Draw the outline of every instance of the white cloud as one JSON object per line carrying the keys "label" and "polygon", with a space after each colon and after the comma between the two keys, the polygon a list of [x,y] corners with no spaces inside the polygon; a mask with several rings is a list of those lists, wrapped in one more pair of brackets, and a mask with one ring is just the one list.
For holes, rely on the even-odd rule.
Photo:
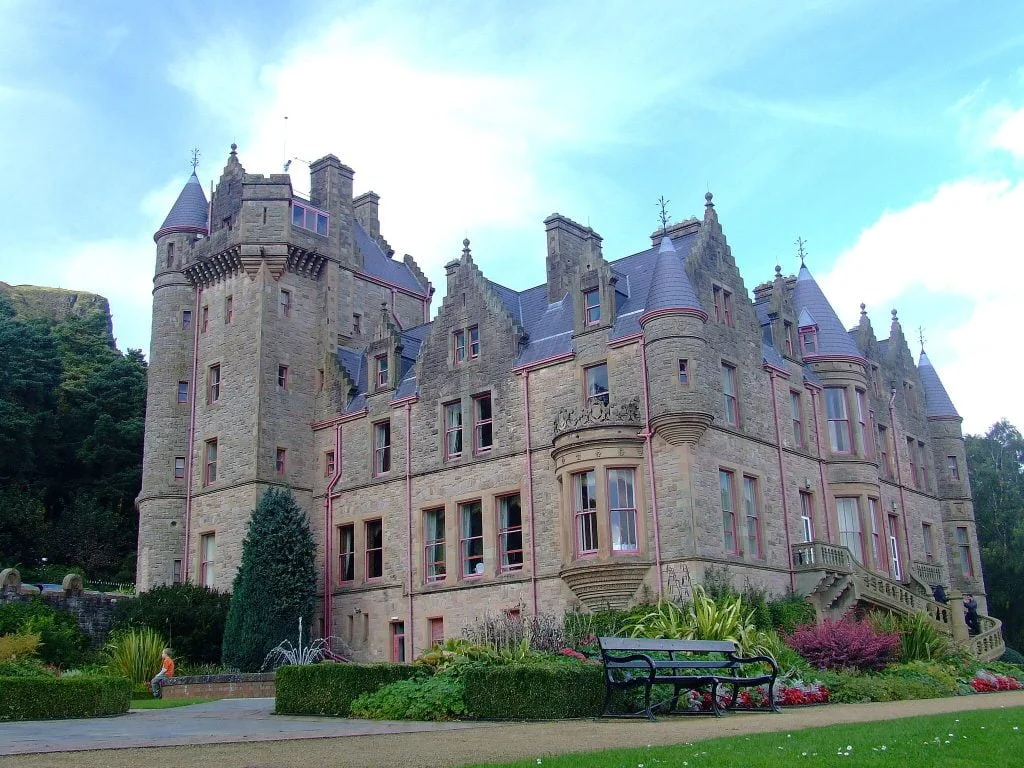
{"label": "white cloud", "polygon": [[995,132],[991,140],[991,145],[995,148],[1004,149],[1020,159],[1024,159],[1024,107],[1010,114],[1002,123]]}
{"label": "white cloud", "polygon": [[[989,181],[970,178],[942,185],[931,197],[904,210],[886,212],[860,235],[857,242],[837,258],[829,273],[818,277],[833,306],[851,327],[856,320],[858,303],[868,304],[877,336],[888,336],[888,308],[907,302],[915,307],[915,317],[900,313],[905,335],[914,338],[913,328],[920,324],[930,330],[927,346],[931,359],[964,420],[965,431],[979,432],[1004,415],[1016,424],[1024,423],[1024,403],[1019,396],[1019,384],[1024,378],[1024,358],[1016,354],[1015,329],[1020,326],[1021,307],[1018,289],[1024,280],[1024,260],[1020,251],[1024,238],[1024,179]],[[968,307],[966,319],[958,318],[952,308]]]}

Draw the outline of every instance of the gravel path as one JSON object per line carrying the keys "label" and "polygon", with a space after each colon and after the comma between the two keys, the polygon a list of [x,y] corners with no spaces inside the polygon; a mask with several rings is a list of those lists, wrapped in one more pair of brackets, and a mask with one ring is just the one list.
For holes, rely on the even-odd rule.
{"label": "gravel path", "polygon": [[[284,768],[344,766],[348,768],[433,768],[538,757],[546,755],[628,746],[666,745],[747,733],[789,731],[835,724],[886,720],[904,717],[1006,707],[1024,707],[1024,692],[1010,692],[956,698],[788,709],[781,714],[735,714],[721,718],[667,718],[651,724],[645,721],[570,721],[500,724],[459,723],[412,732],[396,732],[396,724],[375,723],[376,733],[357,735],[358,729],[368,727],[366,721],[346,721],[323,718],[262,718],[258,732],[235,743],[209,743],[170,747],[129,747],[117,749],[14,755],[0,758],[0,767],[39,768],[46,766],[93,768],[136,768],[143,765],[167,768]],[[152,712],[145,721],[155,738],[174,730],[172,718],[151,718]],[[0,746],[9,742],[14,724],[0,725]],[[303,725],[288,735],[278,725],[288,720]],[[208,710],[191,713],[215,725],[218,719]],[[45,723],[51,730],[65,728],[75,720]],[[332,728],[354,728],[350,736],[332,735]],[[164,716],[211,705],[159,711]],[[84,724],[129,720],[132,716],[108,720],[79,721]],[[319,737],[309,738],[309,731],[318,728]]]}

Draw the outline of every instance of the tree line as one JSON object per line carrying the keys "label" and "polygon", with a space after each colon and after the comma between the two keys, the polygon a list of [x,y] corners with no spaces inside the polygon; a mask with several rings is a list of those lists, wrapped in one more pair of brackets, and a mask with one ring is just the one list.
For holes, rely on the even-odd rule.
{"label": "tree line", "polygon": [[137,522],[134,500],[140,488],[146,390],[146,365],[141,350],[118,351],[109,332],[109,315],[101,310],[68,315],[58,321],[51,318],[18,318],[10,298],[0,293],[0,489],[0,566],[18,565],[39,578],[52,578],[59,568],[41,569],[42,562],[78,567],[91,579],[134,581]]}

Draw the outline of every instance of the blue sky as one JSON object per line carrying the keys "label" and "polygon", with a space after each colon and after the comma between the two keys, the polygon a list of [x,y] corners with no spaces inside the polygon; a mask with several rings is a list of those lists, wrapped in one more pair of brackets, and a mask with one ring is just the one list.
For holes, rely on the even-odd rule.
{"label": "blue sky", "polygon": [[642,250],[657,222],[655,200],[664,194],[675,220],[699,214],[709,187],[748,288],[771,277],[775,263],[795,272],[797,235],[808,240],[809,265],[845,322],[854,324],[863,300],[879,336],[885,337],[894,306],[908,334],[924,325],[928,352],[972,432],[1004,416],[1024,427],[1024,406],[1016,393],[1024,371],[1011,330],[1020,325],[1017,294],[1024,277],[1024,2],[1001,2],[528,2],[87,2],[0,0],[0,161],[7,181],[0,210],[0,280],[96,291],[110,298],[119,346],[148,348],[153,236],[189,172],[189,149],[200,147],[203,186],[219,175],[232,140],[249,172],[276,173],[288,155],[296,188],[308,187],[307,162],[331,151],[356,170],[356,190],[380,193],[383,232],[398,254],[411,253],[443,291],[443,266],[470,236],[475,259],[488,277],[519,289],[542,281],[545,217],[554,210],[591,225],[604,237],[606,258]]}

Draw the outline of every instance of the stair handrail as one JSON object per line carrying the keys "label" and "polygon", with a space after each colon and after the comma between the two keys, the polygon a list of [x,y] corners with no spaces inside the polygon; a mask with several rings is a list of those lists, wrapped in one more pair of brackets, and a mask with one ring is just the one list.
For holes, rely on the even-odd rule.
{"label": "stair handrail", "polygon": [[1005,645],[1002,635],[1002,622],[997,618],[985,615],[979,615],[979,622],[985,627],[980,633],[969,638],[969,648],[973,656],[982,661],[991,661],[1000,658],[1005,652]]}

